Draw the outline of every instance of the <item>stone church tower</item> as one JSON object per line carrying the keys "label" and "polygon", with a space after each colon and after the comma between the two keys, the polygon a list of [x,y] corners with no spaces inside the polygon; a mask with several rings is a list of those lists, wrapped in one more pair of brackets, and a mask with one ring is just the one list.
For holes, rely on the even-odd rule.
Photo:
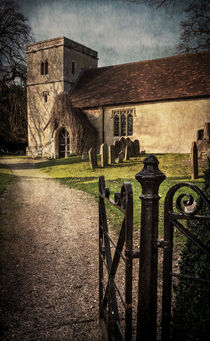
{"label": "stone church tower", "polygon": [[63,127],[58,127],[57,131],[53,131],[50,124],[51,112],[55,99],[57,95],[64,92],[69,93],[84,69],[92,68],[96,68],[98,63],[97,52],[90,49],[65,37],[61,37],[32,44],[27,47],[27,64],[28,80],[27,84],[28,120],[28,147],[27,156],[32,157],[40,156],[59,157],[57,147],[59,142],[61,146],[63,140],[64,148],[60,156],[64,156],[72,150],[69,146],[69,132]]}

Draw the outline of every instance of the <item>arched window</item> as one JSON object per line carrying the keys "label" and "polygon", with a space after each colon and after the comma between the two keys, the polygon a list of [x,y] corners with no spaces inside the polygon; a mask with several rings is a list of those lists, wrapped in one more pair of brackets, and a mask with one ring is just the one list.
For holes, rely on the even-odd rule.
{"label": "arched window", "polygon": [[76,73],[75,72],[75,62],[73,60],[72,65],[72,74]]}
{"label": "arched window", "polygon": [[121,136],[126,136],[127,135],[126,132],[126,115],[125,114],[121,114]]}
{"label": "arched window", "polygon": [[42,61],[40,65],[40,71],[41,75],[45,75],[48,74],[48,60],[45,60],[45,62]]}
{"label": "arched window", "polygon": [[48,61],[46,59],[45,64],[45,74],[48,74]]}
{"label": "arched window", "polygon": [[127,117],[127,135],[129,135],[129,136],[133,135],[133,118],[132,114],[129,114]]}
{"label": "arched window", "polygon": [[47,103],[49,94],[49,91],[43,91],[44,102]]}
{"label": "arched window", "polygon": [[44,76],[44,62],[41,62],[40,72],[42,76],[43,74]]}
{"label": "arched window", "polygon": [[114,117],[114,136],[119,136],[119,117],[120,116],[116,115]]}
{"label": "arched window", "polygon": [[114,110],[112,111],[113,123],[113,132],[114,136],[129,136],[133,135],[133,118],[135,110],[133,109],[127,109],[125,110]]}

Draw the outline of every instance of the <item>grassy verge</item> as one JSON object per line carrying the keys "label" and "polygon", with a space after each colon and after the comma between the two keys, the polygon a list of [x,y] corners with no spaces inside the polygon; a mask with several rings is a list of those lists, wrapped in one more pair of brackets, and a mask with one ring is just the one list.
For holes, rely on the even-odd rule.
{"label": "grassy verge", "polygon": [[[117,164],[103,168],[92,170],[90,168],[89,161],[82,161],[80,156],[72,156],[66,159],[51,160],[37,163],[37,167],[52,177],[71,187],[79,189],[89,193],[96,199],[98,198],[98,178],[101,174],[105,176],[106,186],[110,188],[111,196],[113,196],[114,192],[120,192],[123,182],[131,182],[133,190],[134,200],[134,229],[138,229],[140,224],[140,201],[139,196],[141,193],[141,189],[139,183],[135,180],[135,176],[143,167],[142,161],[144,160],[145,156],[134,158],[121,164]],[[186,165],[183,165],[183,161],[189,159],[189,154],[155,154],[160,162],[159,166],[160,170],[168,177],[161,185],[159,191],[161,196],[160,203],[160,225],[159,223],[160,237],[163,237],[163,205],[165,196],[170,187],[179,182],[192,182],[190,176],[190,166]],[[114,208],[109,206],[108,210],[110,223],[112,228],[118,231],[120,226],[118,213],[119,211]],[[199,168],[199,179],[193,181],[198,187],[202,187],[203,178],[202,177],[204,168]]]}
{"label": "grassy verge", "polygon": [[0,155],[0,159],[26,159],[26,155],[2,155],[1,157]]}
{"label": "grassy verge", "polygon": [[9,168],[2,164],[0,164],[0,195],[2,194],[6,187],[8,183],[12,180],[13,180],[14,176],[11,172]]}

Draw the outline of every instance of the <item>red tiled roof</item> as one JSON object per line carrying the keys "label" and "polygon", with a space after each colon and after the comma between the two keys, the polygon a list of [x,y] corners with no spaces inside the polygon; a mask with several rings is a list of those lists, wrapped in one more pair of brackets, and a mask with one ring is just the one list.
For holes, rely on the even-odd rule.
{"label": "red tiled roof", "polygon": [[163,100],[168,100],[185,98],[210,96],[210,50],[191,54],[179,55],[171,57],[125,64],[117,65],[86,70],[76,85],[71,95],[71,99],[74,106],[83,108],[114,104],[133,103]]}

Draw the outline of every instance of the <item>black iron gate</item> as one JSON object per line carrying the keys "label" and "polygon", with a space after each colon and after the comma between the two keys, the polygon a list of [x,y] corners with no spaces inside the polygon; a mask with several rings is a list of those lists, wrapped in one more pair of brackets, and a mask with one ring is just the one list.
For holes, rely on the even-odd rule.
{"label": "black iron gate", "polygon": [[[102,175],[99,180],[99,317],[104,333],[106,339],[123,340],[125,334],[125,339],[129,340],[132,336],[132,273],[133,239],[133,195],[131,186],[128,182],[122,186],[121,193],[115,193],[115,201],[109,198],[110,193],[108,188],[105,187],[105,181]],[[114,242],[109,233],[108,229],[105,205],[105,200],[119,209],[124,215],[117,245]],[[125,300],[115,280],[115,276],[120,258],[125,262]],[[116,295],[118,294],[125,309],[125,327],[123,332],[120,320]],[[104,263],[108,274],[107,278],[106,285],[104,279]],[[114,255],[112,258],[111,247],[110,243],[115,249]],[[121,253],[125,243],[125,256]]]}
{"label": "black iron gate", "polygon": [[[210,217],[201,216],[197,215],[204,201],[210,207],[210,201],[195,185],[182,183],[174,186],[168,191],[165,199],[164,218],[164,240],[158,240],[159,197],[158,192],[159,187],[165,176],[158,168],[159,163],[155,155],[149,155],[144,161],[144,167],[135,177],[142,187],[142,193],[140,197],[142,201],[141,214],[141,227],[140,250],[133,250],[133,196],[131,183],[124,183],[120,193],[115,193],[114,200],[110,198],[110,191],[105,185],[105,180],[102,175],[99,179],[99,316],[105,339],[110,340],[132,340],[135,334],[136,340],[146,341],[148,340],[157,341],[157,286],[158,264],[158,247],[163,248],[164,252],[162,323],[162,341],[170,340],[171,302],[172,276],[189,278],[189,275],[172,274],[173,232],[173,228],[177,228],[201,248],[201,250],[210,256],[210,250],[193,235],[179,220],[205,220],[210,221]],[[108,228],[105,201],[119,209],[124,215],[118,241],[116,244],[111,237]],[[132,323],[132,267],[134,258],[140,258],[139,265],[139,282],[137,316],[137,324],[135,332]],[[184,210],[182,201],[186,194],[180,194],[176,200],[176,207],[178,211],[174,210],[174,200],[177,190],[185,186],[190,188],[197,193],[200,199],[194,209],[188,212]],[[116,273],[120,258],[125,262],[125,290],[124,294],[120,291],[115,279]],[[124,306],[124,317],[119,313],[117,295]],[[185,208],[195,203],[192,196],[187,195],[189,200],[183,202]],[[105,282],[104,266],[108,274]],[[115,253],[111,252],[111,246],[115,249]]]}

